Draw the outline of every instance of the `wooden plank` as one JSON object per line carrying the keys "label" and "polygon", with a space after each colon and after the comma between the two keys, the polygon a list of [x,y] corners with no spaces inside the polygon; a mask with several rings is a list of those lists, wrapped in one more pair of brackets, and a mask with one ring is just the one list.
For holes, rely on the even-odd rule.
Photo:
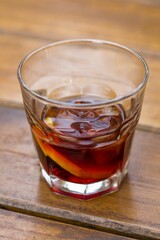
{"label": "wooden plank", "polygon": [[0,53],[1,51],[0,60],[0,103],[4,105],[14,106],[18,107],[18,106],[22,107],[22,102],[21,93],[16,73],[17,73],[17,70],[19,63],[24,56],[30,51],[38,46],[42,46],[46,42],[42,40],[28,39],[23,37],[19,37],[6,34],[4,35],[0,35]]}
{"label": "wooden plank", "polygon": [[52,0],[43,0],[40,2],[29,0],[19,1],[21,0],[2,0],[0,10],[0,64],[0,103],[7,106],[11,106],[22,107],[22,101],[19,87],[16,75],[17,66],[23,56],[33,49],[45,44],[61,39],[76,38],[100,38],[121,43],[136,50],[142,54],[148,62],[150,69],[150,78],[147,89],[140,124],[160,128],[160,110],[159,112],[160,100],[159,91],[160,85],[159,76],[160,54],[160,33],[159,29],[160,15],[160,8],[157,0],[151,1],[152,0],[145,1],[141,0],[131,1],[122,0],[124,1],[88,0],[89,1],[79,0],[64,0],[60,1]]}
{"label": "wooden plank", "polygon": [[100,197],[94,200],[85,202],[70,198],[56,195],[51,192],[45,182],[41,177],[39,171],[39,167],[34,154],[32,145],[32,141],[23,111],[19,110],[1,108],[0,115],[0,130],[1,134],[0,143],[0,173],[0,204],[5,208],[47,218],[51,218],[56,220],[84,226],[106,231],[123,234],[129,236],[150,239],[160,239],[160,187],[160,160],[160,148],[156,147],[160,145],[160,134],[156,133],[137,130],[136,133],[130,158],[129,173],[125,180],[121,190],[114,194],[106,196]]}
{"label": "wooden plank", "polygon": [[33,239],[42,240],[46,238],[49,240],[63,240],[67,239],[74,240],[76,239],[81,240],[91,240],[95,239],[102,240],[128,240],[132,238],[119,236],[103,232],[87,229],[84,228],[57,222],[50,220],[35,217],[13,212],[7,211],[0,209],[0,217],[1,221],[0,228],[0,239],[3,240],[29,240]]}
{"label": "wooden plank", "polygon": [[[3,35],[0,39],[0,50],[1,54],[0,59],[0,103],[1,105],[17,107],[22,107],[22,100],[19,85],[16,74],[18,64],[24,55],[28,53],[30,50],[49,42],[43,40],[31,39],[23,38],[25,37],[7,35]],[[146,126],[160,128],[160,113],[159,109],[160,103],[160,97],[159,92],[160,86],[159,75],[160,57],[148,55],[149,54],[143,54],[149,64],[150,70],[150,76],[148,84],[146,91],[142,113],[140,120],[140,124]]]}
{"label": "wooden plank", "polygon": [[121,0],[121,2],[126,2],[126,3],[130,2],[133,3],[133,2],[140,5],[157,6],[158,6],[159,8],[160,4],[159,0],[133,0],[135,1],[131,0]]}
{"label": "wooden plank", "polygon": [[148,50],[156,52],[160,50],[160,45],[159,41],[160,37],[159,25],[160,19],[160,9],[154,2],[149,6],[145,4],[139,4],[138,2],[130,1],[88,0],[89,1],[81,0],[63,0],[59,1],[53,0],[42,0],[41,2],[37,1],[27,0],[22,1],[18,0],[1,0],[0,16],[1,14],[0,28],[1,32],[6,32],[50,40],[57,39],[87,37],[93,37],[111,40],[127,45],[134,48]]}

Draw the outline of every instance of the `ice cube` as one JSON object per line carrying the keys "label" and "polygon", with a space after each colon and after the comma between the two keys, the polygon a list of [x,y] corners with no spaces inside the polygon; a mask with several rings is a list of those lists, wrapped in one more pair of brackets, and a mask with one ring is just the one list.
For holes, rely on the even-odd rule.
{"label": "ice cube", "polygon": [[92,127],[93,126],[89,123],[87,122],[74,122],[71,124],[71,128],[75,129],[78,134],[85,134],[85,136]]}

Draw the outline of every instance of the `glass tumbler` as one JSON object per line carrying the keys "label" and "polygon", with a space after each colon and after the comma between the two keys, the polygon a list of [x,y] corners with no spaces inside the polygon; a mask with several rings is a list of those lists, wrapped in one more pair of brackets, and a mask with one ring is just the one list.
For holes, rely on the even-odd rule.
{"label": "glass tumbler", "polygon": [[108,194],[117,191],[120,187],[123,179],[127,172],[130,151],[133,135],[140,116],[145,88],[148,77],[148,68],[146,63],[141,56],[127,47],[114,43],[101,40],[87,39],[77,39],[57,42],[40,48],[27,55],[21,62],[18,68],[18,77],[21,88],[26,114],[30,126],[42,173],[43,176],[54,193],[75,197],[81,199],[89,199],[94,198],[103,194]]}

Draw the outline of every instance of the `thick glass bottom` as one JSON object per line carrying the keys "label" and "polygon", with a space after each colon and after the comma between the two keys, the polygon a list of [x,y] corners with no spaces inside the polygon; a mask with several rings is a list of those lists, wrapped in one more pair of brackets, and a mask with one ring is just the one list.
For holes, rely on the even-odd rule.
{"label": "thick glass bottom", "polygon": [[51,188],[52,191],[56,194],[58,194],[72,197],[77,198],[83,200],[87,200],[95,198],[102,195],[110,194],[119,190],[120,187],[123,179],[127,172],[127,165],[129,164],[126,164],[123,170],[123,172],[118,171],[113,175],[109,178],[95,183],[85,184],[81,184],[69,182],[58,178],[54,175],[48,175],[41,164],[41,168],[42,174],[45,179]]}

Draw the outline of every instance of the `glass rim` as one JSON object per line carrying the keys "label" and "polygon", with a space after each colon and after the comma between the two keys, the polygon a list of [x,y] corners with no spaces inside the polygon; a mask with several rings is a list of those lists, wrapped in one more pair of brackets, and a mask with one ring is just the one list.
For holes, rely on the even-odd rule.
{"label": "glass rim", "polygon": [[[118,102],[122,101],[134,95],[138,92],[146,85],[148,78],[149,73],[149,69],[147,64],[143,57],[140,54],[128,47],[117,43],[115,42],[103,40],[95,39],[90,39],[84,38],[82,39],[74,39],[58,41],[48,44],[47,44],[32,51],[27,54],[21,61],[18,67],[17,72],[18,79],[21,86],[35,98],[37,98],[40,100],[49,104],[53,104],[60,107],[73,107],[77,108],[86,107],[99,107],[105,105],[109,105]],[[119,96],[115,98],[111,99],[107,99],[98,103],[89,103],[83,104],[69,103],[61,101],[51,99],[47,97],[41,95],[30,89],[27,85],[23,79],[21,72],[22,69],[26,62],[34,55],[39,52],[51,47],[55,47],[59,45],[73,43],[79,43],[81,42],[86,43],[103,44],[112,46],[120,48],[132,54],[140,60],[144,67],[145,71],[144,77],[140,84],[132,91],[130,93],[126,94],[123,96]]]}

